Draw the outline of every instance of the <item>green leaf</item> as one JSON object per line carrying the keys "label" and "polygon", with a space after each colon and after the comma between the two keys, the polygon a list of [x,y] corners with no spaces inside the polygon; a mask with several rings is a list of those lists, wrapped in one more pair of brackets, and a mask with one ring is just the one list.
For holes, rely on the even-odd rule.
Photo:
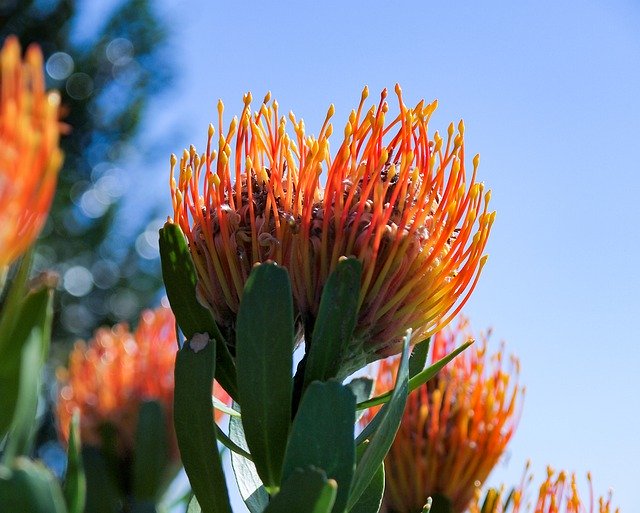
{"label": "green leaf", "polygon": [[252,458],[249,452],[239,446],[225,434],[223,430],[216,424],[216,431],[217,439],[227,448],[231,451],[240,455],[247,459],[252,460]]}
{"label": "green leaf", "polygon": [[69,435],[69,439],[67,453],[67,465],[65,478],[63,488],[64,495],[69,513],[81,513],[84,511],[86,496],[86,480],[81,453],[80,426],[80,416],[79,411],[75,411],[70,422]]}
{"label": "green leaf", "polygon": [[43,465],[32,461],[24,457],[19,457],[12,461],[11,467],[0,466],[0,511],[4,512],[45,513],[67,513],[62,492],[53,474]]}
{"label": "green leaf", "polygon": [[[384,461],[379,467],[368,486],[364,491],[356,503],[350,508],[349,513],[377,513],[380,509],[384,493],[385,485]],[[357,452],[358,462],[369,443],[358,445]]]}
{"label": "green leaf", "polygon": [[193,490],[203,511],[207,513],[231,512],[227,490],[217,445],[211,391],[215,366],[215,340],[211,340],[203,347],[196,347],[197,351],[191,348],[192,342],[188,340],[178,352],[175,365],[174,416],[175,429],[183,464]]}
{"label": "green leaf", "polygon": [[[472,340],[466,342],[447,355],[417,374],[409,380],[409,392],[413,391],[427,382],[435,376],[443,367],[466,349],[473,344]],[[357,409],[369,408],[375,406],[386,403],[389,401],[393,391],[392,390],[363,402],[358,403]]]}
{"label": "green leaf", "polygon": [[335,481],[327,479],[325,474],[322,470],[309,467],[304,469],[297,469],[285,482],[281,490],[269,504],[264,513],[329,513],[332,509],[336,495],[337,486]]}
{"label": "green leaf", "polygon": [[168,437],[166,425],[166,420],[162,405],[156,400],[143,401],[140,406],[135,436],[135,452],[133,466],[133,494],[136,502],[150,501],[154,503],[160,491],[164,472],[168,464]]}
{"label": "green leaf", "polygon": [[52,290],[45,285],[27,295],[18,311],[13,330],[10,336],[11,344],[5,346],[0,356],[0,429],[0,436],[10,425],[10,432],[3,456],[3,462],[8,463],[15,455],[27,453],[33,437],[40,380],[40,373],[50,341],[50,333],[52,314]]}
{"label": "green leaf", "polygon": [[94,513],[118,513],[120,504],[124,499],[116,481],[118,476],[114,475],[110,470],[106,460],[100,448],[92,446],[84,446],[81,451],[82,457],[82,463],[85,470],[86,482],[87,487],[85,511]]}
{"label": "green leaf", "polygon": [[329,277],[323,290],[318,313],[309,345],[304,378],[304,389],[314,380],[324,381],[338,375],[343,352],[351,340],[357,317],[360,286],[362,271],[362,265],[356,258],[348,258],[340,261]]}
{"label": "green leaf", "polygon": [[240,413],[232,408],[228,406],[214,396],[212,396],[212,401],[214,409],[218,410],[228,415],[236,417],[240,417]]}
{"label": "green leaf", "polygon": [[394,439],[402,417],[407,400],[408,390],[408,371],[409,349],[411,330],[407,330],[404,340],[404,346],[393,392],[388,404],[378,413],[383,415],[376,430],[356,468],[348,505],[349,509],[354,506],[370,483],[389,450]]}
{"label": "green leaf", "polygon": [[178,225],[170,223],[166,223],[159,233],[159,244],[162,268],[162,273],[168,298],[173,312],[180,328],[187,339],[191,339],[196,333],[207,333],[211,339],[216,339],[216,362],[217,372],[215,378],[233,399],[237,399],[237,388],[234,364],[228,349],[227,344],[212,316],[210,311],[198,302],[196,294],[197,274],[184,235]]}
{"label": "green leaf", "polygon": [[297,468],[315,467],[323,470],[327,476],[337,482],[338,487],[333,512],[344,512],[355,467],[354,427],[355,419],[355,397],[349,388],[336,380],[325,382],[316,381],[310,384],[303,396],[293,424],[286,451],[283,469],[283,480],[287,480]]}
{"label": "green leaf", "polygon": [[236,359],[239,393],[245,437],[256,468],[268,492],[276,492],[280,484],[282,465],[291,419],[293,352],[294,338],[294,323],[292,294],[287,270],[272,263],[264,263],[254,267],[246,283],[238,312],[236,330]]}
{"label": "green leaf", "polygon": [[413,349],[409,361],[409,378],[412,378],[424,370],[426,363],[430,346],[430,338],[428,338],[416,344]]}
{"label": "green leaf", "polygon": [[[231,462],[237,485],[240,493],[247,507],[251,513],[262,513],[269,503],[269,496],[258,475],[255,466],[252,461],[238,454],[231,452]],[[241,418],[237,417],[231,417],[229,424],[229,438],[241,448],[246,451],[248,449],[244,435]],[[234,404],[234,408],[238,406]]]}
{"label": "green leaf", "polygon": [[11,282],[10,287],[2,304],[2,308],[0,314],[0,355],[2,355],[6,349],[12,342],[11,335],[16,323],[26,292],[26,288],[33,255],[33,249],[30,249],[22,258],[17,271]]}
{"label": "green leaf", "polygon": [[421,512],[422,513],[431,513],[432,503],[433,502],[431,497],[428,497],[426,503],[425,503]]}

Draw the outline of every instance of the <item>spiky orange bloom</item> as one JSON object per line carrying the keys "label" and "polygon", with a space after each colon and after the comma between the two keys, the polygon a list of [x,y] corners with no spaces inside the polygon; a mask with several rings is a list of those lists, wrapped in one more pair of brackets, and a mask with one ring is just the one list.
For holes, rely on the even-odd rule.
{"label": "spiky orange bloom", "polygon": [[509,497],[504,498],[504,486],[499,490],[489,489],[481,503],[481,495],[479,489],[469,509],[469,513],[597,513],[620,513],[619,507],[613,510],[611,505],[612,495],[611,490],[606,497],[600,496],[596,505],[594,497],[591,474],[586,474],[589,485],[589,498],[587,503],[583,502],[578,491],[576,476],[572,473],[569,480],[567,473],[563,471],[556,473],[551,467],[547,467],[547,475],[545,481],[540,485],[538,495],[534,503],[525,503],[524,497],[527,485],[532,481],[532,476],[529,472],[529,464],[527,464],[523,481],[518,488],[512,491]]}
{"label": "spiky orange bloom", "polygon": [[21,57],[21,49],[17,37],[11,36],[6,38],[0,54],[0,268],[11,263],[33,243],[43,227],[54,195],[57,177],[63,158],[59,145],[59,134],[58,109],[61,97],[55,92],[46,93],[43,72],[43,58],[40,49],[32,44],[27,50],[24,61]]}
{"label": "spiky orange bloom", "polygon": [[[59,428],[64,441],[68,441],[69,423],[74,411],[79,408],[81,416],[81,438],[83,444],[102,447],[102,429],[108,425],[115,429],[118,451],[121,456],[133,454],[139,407],[143,400],[158,400],[166,413],[167,431],[171,445],[171,457],[177,460],[178,454],[172,422],[175,356],[177,348],[174,315],[168,307],[161,307],[154,310],[143,311],[136,332],[131,333],[126,324],[118,324],[112,328],[99,328],[89,343],[77,342],[70,356],[68,369],[60,369],[57,373],[60,386],[57,408]],[[215,395],[225,401],[226,395],[216,383]]]}
{"label": "spiky orange bloom", "polygon": [[[438,133],[428,136],[428,122],[438,103],[425,104],[423,100],[410,109],[403,102],[400,87],[396,86],[399,113],[388,120],[387,90],[383,90],[379,104],[364,110],[368,89],[364,89],[359,106],[351,112],[337,150],[331,153],[328,140],[333,132],[331,106],[317,137],[306,135],[304,122],[289,114],[294,134],[288,134],[286,117],[279,115],[278,104],[267,95],[257,112],[250,111],[251,94],[246,94],[240,119],[234,118],[227,131],[223,132],[223,103],[218,104],[220,136],[214,150],[214,127],[210,125],[206,152],[199,155],[193,146],[180,158],[178,182],[173,176],[177,158],[172,156],[171,188],[175,221],[187,236],[199,278],[199,292],[220,324],[233,327],[244,284],[254,263],[270,259],[289,268],[296,307],[303,321],[313,323],[325,281],[342,256],[357,256],[364,269],[359,299],[360,313],[352,345],[345,353],[344,371],[399,351],[399,343],[407,328],[413,328],[414,340],[432,334],[448,323],[467,300],[476,283],[486,258],[482,255],[495,214],[487,211],[490,194],[475,180],[479,157],[473,158],[473,172],[469,178],[465,169],[464,124],[449,125],[446,143]],[[327,177],[322,188],[321,176]]]}
{"label": "spiky orange bloom", "polygon": [[[505,370],[503,363],[503,348],[491,356],[487,354],[488,335],[482,335],[481,339],[446,366],[434,379],[410,394],[401,424],[392,447],[385,460],[386,484],[384,503],[390,512],[408,512],[421,511],[429,496],[434,496],[434,512],[438,496],[445,497],[456,513],[464,511],[473,497],[476,481],[484,482],[502,454],[517,426],[524,389],[518,385],[519,361],[511,356],[511,369]],[[463,318],[455,329],[448,329],[437,334],[432,341],[432,361],[436,361],[469,338],[468,323]],[[393,385],[398,361],[381,361],[376,387],[389,388]]]}

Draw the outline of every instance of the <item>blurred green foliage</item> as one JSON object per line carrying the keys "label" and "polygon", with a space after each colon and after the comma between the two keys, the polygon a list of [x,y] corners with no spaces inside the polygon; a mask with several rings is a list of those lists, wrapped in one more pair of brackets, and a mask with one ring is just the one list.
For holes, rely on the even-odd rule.
{"label": "blurred green foliage", "polygon": [[[61,276],[56,298],[53,341],[64,341],[89,337],[96,326],[136,318],[142,308],[149,306],[162,285],[155,245],[158,226],[149,227],[138,239],[122,230],[116,216],[122,197],[127,191],[127,177],[122,169],[125,163],[141,157],[135,141],[151,99],[170,83],[171,74],[168,70],[165,23],[155,14],[151,0],[114,1],[107,9],[102,4],[97,21],[85,16],[87,9],[96,9],[97,4],[72,0],[2,0],[0,4],[0,40],[13,33],[19,36],[23,47],[36,41],[43,49],[48,86],[60,90],[63,104],[63,122],[71,128],[61,141],[65,158],[53,207],[37,248],[35,271],[53,267]],[[135,219],[127,223],[128,232],[138,222],[142,231],[151,218]]]}

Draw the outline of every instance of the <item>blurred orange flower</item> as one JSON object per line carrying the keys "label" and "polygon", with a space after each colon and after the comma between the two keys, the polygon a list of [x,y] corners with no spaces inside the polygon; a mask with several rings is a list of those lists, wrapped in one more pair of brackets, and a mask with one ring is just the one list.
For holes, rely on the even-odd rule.
{"label": "blurred orange flower", "polygon": [[[70,356],[68,369],[58,369],[60,388],[57,407],[59,429],[64,442],[68,442],[69,424],[74,411],[78,409],[81,415],[80,424],[81,440],[84,445],[102,446],[102,433],[105,426],[111,426],[116,432],[117,449],[120,457],[134,452],[135,435],[140,405],[144,400],[156,400],[162,405],[165,412],[172,460],[179,460],[172,419],[174,379],[174,365],[177,348],[174,316],[170,309],[164,306],[153,310],[144,311],[135,332],[131,333],[126,324],[118,324],[111,328],[99,328],[88,345],[81,341],[76,344]],[[214,392],[219,399],[228,402],[228,396],[216,382]],[[221,416],[221,412],[216,411],[217,420]]]}
{"label": "blurred orange flower", "polygon": [[[488,335],[481,335],[480,340],[447,365],[434,379],[410,394],[401,424],[392,447],[385,460],[386,485],[384,503],[388,511],[405,512],[421,511],[429,496],[433,496],[435,512],[437,501],[443,501],[450,505],[455,513],[464,512],[473,497],[477,482],[484,482],[504,451],[517,426],[524,393],[524,389],[518,384],[519,362],[514,356],[510,358],[510,368],[505,371],[503,359],[504,347],[491,356],[487,354]],[[436,334],[432,342],[432,361],[438,360],[469,338],[468,321],[462,318],[457,326]],[[392,387],[399,361],[381,361],[376,386],[384,390]]]}
{"label": "blurred orange flower", "polygon": [[469,513],[578,513],[619,513],[619,508],[613,510],[611,505],[612,495],[611,490],[606,497],[600,495],[596,505],[594,497],[591,474],[586,474],[589,485],[589,498],[587,503],[583,502],[578,491],[575,473],[571,474],[569,478],[567,473],[563,471],[556,473],[551,467],[547,467],[547,473],[545,481],[540,485],[537,498],[534,503],[524,503],[526,489],[533,477],[529,472],[529,464],[527,464],[523,481],[517,489],[513,490],[508,497],[504,497],[504,486],[499,490],[489,489],[482,501],[479,488],[469,509]]}
{"label": "blurred orange flower", "polygon": [[[427,126],[438,102],[405,106],[400,87],[396,86],[399,114],[388,117],[387,91],[383,90],[379,104],[364,110],[368,89],[364,89],[358,109],[352,111],[344,129],[344,137],[335,152],[330,152],[329,139],[333,132],[331,105],[317,137],[307,135],[304,122],[289,114],[294,134],[288,134],[286,117],[280,115],[278,103],[267,95],[257,112],[251,113],[251,93],[244,95],[244,110],[223,132],[223,105],[218,104],[220,134],[214,150],[214,127],[210,124],[206,152],[199,155],[193,146],[178,159],[172,155],[171,188],[175,221],[186,235],[198,275],[199,294],[222,326],[233,328],[243,287],[254,263],[270,259],[289,268],[297,312],[303,322],[313,325],[324,284],[342,256],[356,256],[364,265],[359,299],[360,313],[353,339],[341,365],[345,373],[386,355],[397,353],[405,330],[412,327],[414,340],[427,337],[446,325],[468,299],[486,259],[483,253],[494,217],[487,209],[490,195],[476,179],[478,157],[473,158],[473,174],[466,176],[463,123],[448,126],[446,141],[436,131],[430,139]],[[180,166],[177,183],[174,176],[176,164]],[[326,176],[324,187],[319,182]]]}
{"label": "blurred orange flower", "polygon": [[23,62],[19,41],[14,35],[5,39],[0,55],[0,206],[0,268],[10,264],[28,249],[37,237],[45,223],[55,190],[58,172],[64,159],[59,146],[59,132],[58,111],[60,100],[58,93],[45,91],[42,54],[38,46],[32,45],[27,49]]}

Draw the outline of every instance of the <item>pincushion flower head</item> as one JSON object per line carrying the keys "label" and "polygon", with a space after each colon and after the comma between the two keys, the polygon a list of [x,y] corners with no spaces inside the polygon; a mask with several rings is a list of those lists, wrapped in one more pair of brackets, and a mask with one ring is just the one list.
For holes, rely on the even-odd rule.
{"label": "pincushion flower head", "polygon": [[595,501],[591,473],[587,474],[589,489],[588,498],[580,495],[575,473],[568,474],[566,471],[556,472],[551,467],[547,467],[546,478],[539,487],[537,496],[529,501],[526,496],[528,485],[533,481],[533,477],[529,472],[529,462],[526,467],[524,477],[518,488],[511,491],[509,495],[505,496],[504,486],[499,490],[489,489],[483,499],[479,488],[469,508],[468,513],[620,513],[619,508],[613,509],[611,504],[612,498],[611,489],[606,496],[601,496]]}
{"label": "pincushion flower head", "polygon": [[[462,513],[473,498],[477,482],[484,482],[504,451],[517,426],[524,391],[518,383],[519,363],[515,357],[511,357],[509,366],[505,366],[503,348],[491,356],[487,352],[487,336],[483,335],[479,341],[453,360],[433,379],[409,395],[407,405],[395,440],[385,460],[386,485],[384,503],[389,512],[409,512],[420,511],[430,495],[434,499],[433,511],[439,511],[442,503],[449,504],[453,512]],[[454,329],[449,328],[434,337],[432,343],[432,360],[437,361],[469,337],[468,322],[463,318]],[[381,361],[376,387],[392,388],[397,361]]]}
{"label": "pincushion flower head", "polygon": [[81,440],[84,445],[102,446],[105,425],[115,429],[118,453],[122,456],[133,453],[138,411],[142,400],[154,399],[161,403],[167,416],[167,428],[172,432],[171,416],[173,396],[173,371],[176,347],[175,322],[170,308],[162,307],[156,310],[143,312],[136,332],[130,332],[126,324],[118,324],[111,328],[99,328],[88,345],[81,341],[77,343],[70,355],[68,369],[59,369],[58,376],[61,385],[58,401],[57,410],[59,425],[63,439],[67,442],[69,422],[75,410],[80,409]]}
{"label": "pincushion flower head", "polygon": [[[199,155],[193,146],[179,160],[173,155],[171,185],[174,219],[186,235],[197,271],[200,300],[208,306],[219,324],[232,329],[245,282],[254,263],[271,260],[289,269],[297,312],[308,333],[316,317],[324,284],[342,257],[355,256],[363,265],[357,326],[341,367],[347,371],[399,351],[401,336],[412,327],[415,341],[430,335],[446,325],[468,299],[486,259],[483,253],[494,217],[487,209],[490,195],[476,179],[478,157],[473,158],[473,172],[469,174],[465,166],[464,123],[448,126],[446,141],[437,131],[430,137],[427,126],[437,104],[420,101],[411,109],[404,104],[400,87],[396,86],[398,113],[391,116],[385,89],[378,104],[364,109],[369,90],[365,87],[358,107],[351,112],[336,150],[330,148],[334,109],[332,105],[316,137],[307,134],[304,122],[289,114],[293,132],[288,131],[287,117],[280,115],[278,103],[267,95],[256,112],[251,111],[251,94],[245,95],[243,111],[223,130],[223,104],[218,105],[219,138],[214,142],[215,128],[210,124],[206,151]],[[175,164],[180,165],[177,181],[174,177]]]}
{"label": "pincushion flower head", "polygon": [[9,36],[5,40],[0,53],[0,206],[0,268],[10,264],[23,253],[34,241],[44,225],[54,194],[58,174],[63,158],[59,145],[60,126],[58,120],[59,95],[55,92],[46,93],[43,72],[43,57],[39,48],[33,44],[28,48],[23,61],[17,37]]}
{"label": "pincushion flower head", "polygon": [[[130,332],[126,324],[118,324],[111,328],[99,328],[90,343],[78,342],[70,355],[68,368],[57,371],[60,388],[57,407],[59,429],[64,442],[68,441],[70,419],[76,409],[80,411],[80,432],[83,445],[102,447],[105,427],[115,430],[118,456],[125,458],[132,455],[135,450],[135,436],[140,406],[144,400],[156,400],[161,404],[165,413],[168,440],[172,459],[177,462],[179,459],[172,422],[175,355],[177,348],[174,316],[169,308],[163,306],[154,310],[143,311],[136,332]],[[225,400],[225,393],[216,385],[216,396]]]}

